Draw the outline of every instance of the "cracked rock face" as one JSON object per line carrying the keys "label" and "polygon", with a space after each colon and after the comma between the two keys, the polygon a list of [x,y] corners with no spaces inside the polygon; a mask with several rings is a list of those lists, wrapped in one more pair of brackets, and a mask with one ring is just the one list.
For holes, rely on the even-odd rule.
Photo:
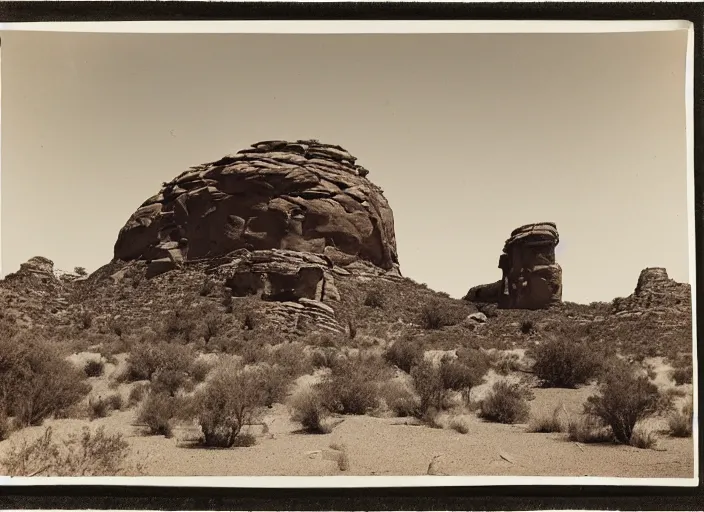
{"label": "cracked rock face", "polygon": [[260,142],[231,156],[190,169],[164,185],[158,193],[144,202],[121,229],[113,251],[115,260],[144,260],[152,262],[155,274],[179,266],[184,262],[217,257],[242,248],[252,251],[278,249],[318,254],[336,265],[347,265],[361,260],[386,270],[398,269],[393,214],[381,190],[366,178],[368,171],[355,163],[356,158],[339,146],[327,145],[314,140],[300,140],[295,142],[277,141]]}

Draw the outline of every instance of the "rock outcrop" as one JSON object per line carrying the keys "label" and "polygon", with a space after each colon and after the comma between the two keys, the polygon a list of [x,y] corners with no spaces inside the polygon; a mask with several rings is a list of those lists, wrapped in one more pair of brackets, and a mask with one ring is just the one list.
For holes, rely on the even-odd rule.
{"label": "rock outcrop", "polygon": [[163,186],[159,193],[146,200],[130,218],[120,232],[114,248],[114,260],[142,260],[150,262],[150,275],[156,275],[182,265],[186,262],[218,257],[240,249],[252,251],[278,249],[317,254],[340,266],[362,260],[385,270],[398,270],[393,214],[381,190],[366,178],[368,171],[355,163],[356,158],[340,146],[327,145],[314,140],[300,140],[295,142],[265,141],[214,162],[191,168]]}
{"label": "rock outcrop", "polygon": [[634,293],[627,297],[618,298],[613,301],[614,313],[618,315],[631,315],[645,312],[656,313],[675,313],[691,314],[691,286],[686,283],[681,283],[669,278],[666,268],[654,267],[641,270]]}
{"label": "rock outcrop", "polygon": [[503,275],[500,281],[471,288],[464,299],[472,302],[483,303],[494,303],[504,309],[542,309],[561,302],[562,292],[562,271],[555,259],[555,248],[559,241],[559,235],[555,223],[546,222],[524,225],[514,230],[505,244],[498,265]]}

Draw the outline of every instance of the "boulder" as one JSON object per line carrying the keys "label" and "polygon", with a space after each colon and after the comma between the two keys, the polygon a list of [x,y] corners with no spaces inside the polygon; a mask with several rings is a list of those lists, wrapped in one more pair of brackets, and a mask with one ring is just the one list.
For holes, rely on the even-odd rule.
{"label": "boulder", "polygon": [[398,270],[398,263],[392,211],[381,190],[366,178],[367,170],[355,164],[356,158],[339,146],[323,144],[314,140],[264,141],[230,156],[192,168],[163,185],[162,189],[144,202],[128,220],[120,232],[114,247],[114,260],[134,260],[159,261],[154,266],[161,269],[167,266],[163,259],[168,258],[172,266],[186,262],[218,257],[239,249],[258,250],[285,249],[324,255],[339,265],[363,261],[385,270]]}

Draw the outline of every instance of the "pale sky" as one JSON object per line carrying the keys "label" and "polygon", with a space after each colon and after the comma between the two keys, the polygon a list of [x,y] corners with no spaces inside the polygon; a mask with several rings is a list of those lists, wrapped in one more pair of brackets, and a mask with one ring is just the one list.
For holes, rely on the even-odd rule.
{"label": "pale sky", "polygon": [[472,286],[499,280],[498,258],[504,242],[514,228],[529,222],[556,221],[561,238],[556,257],[563,269],[563,299],[582,303],[632,294],[641,268],[663,265],[677,281],[689,282],[684,84],[686,31],[616,34],[259,35],[8,33],[2,34],[2,273],[11,273],[33,255],[49,257],[60,270],[81,266],[91,271],[111,260],[117,233],[137,207],[166,182],[190,166],[218,159],[261,140],[314,138],[347,148],[370,172],[369,179],[382,187],[393,211],[402,274],[459,298]]}

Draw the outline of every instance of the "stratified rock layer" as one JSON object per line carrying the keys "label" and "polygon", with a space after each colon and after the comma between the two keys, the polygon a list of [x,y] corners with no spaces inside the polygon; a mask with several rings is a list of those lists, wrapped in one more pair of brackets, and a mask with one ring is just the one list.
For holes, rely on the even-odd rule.
{"label": "stratified rock layer", "polygon": [[114,250],[115,260],[144,260],[150,262],[150,275],[156,275],[180,266],[185,262],[221,256],[239,249],[258,250],[280,249],[318,254],[337,265],[345,265],[358,261],[365,261],[385,270],[398,269],[393,214],[381,190],[366,178],[368,171],[355,163],[356,158],[339,146],[322,144],[314,140],[300,140],[295,142],[277,141],[260,142],[231,156],[190,169],[163,186],[159,193],[145,201],[120,231]]}
{"label": "stratified rock layer", "polygon": [[613,301],[614,313],[618,315],[631,315],[645,312],[658,313],[670,313],[674,312],[691,314],[691,286],[687,283],[681,283],[669,278],[666,268],[652,267],[641,271],[634,293],[627,297],[618,298]]}
{"label": "stratified rock layer", "polygon": [[482,303],[495,303],[502,309],[541,309],[561,302],[562,292],[562,271],[555,259],[555,248],[559,241],[559,236],[555,223],[546,222],[524,225],[514,230],[504,246],[498,265],[503,274],[502,279],[498,282],[472,287],[465,297],[465,300]]}

